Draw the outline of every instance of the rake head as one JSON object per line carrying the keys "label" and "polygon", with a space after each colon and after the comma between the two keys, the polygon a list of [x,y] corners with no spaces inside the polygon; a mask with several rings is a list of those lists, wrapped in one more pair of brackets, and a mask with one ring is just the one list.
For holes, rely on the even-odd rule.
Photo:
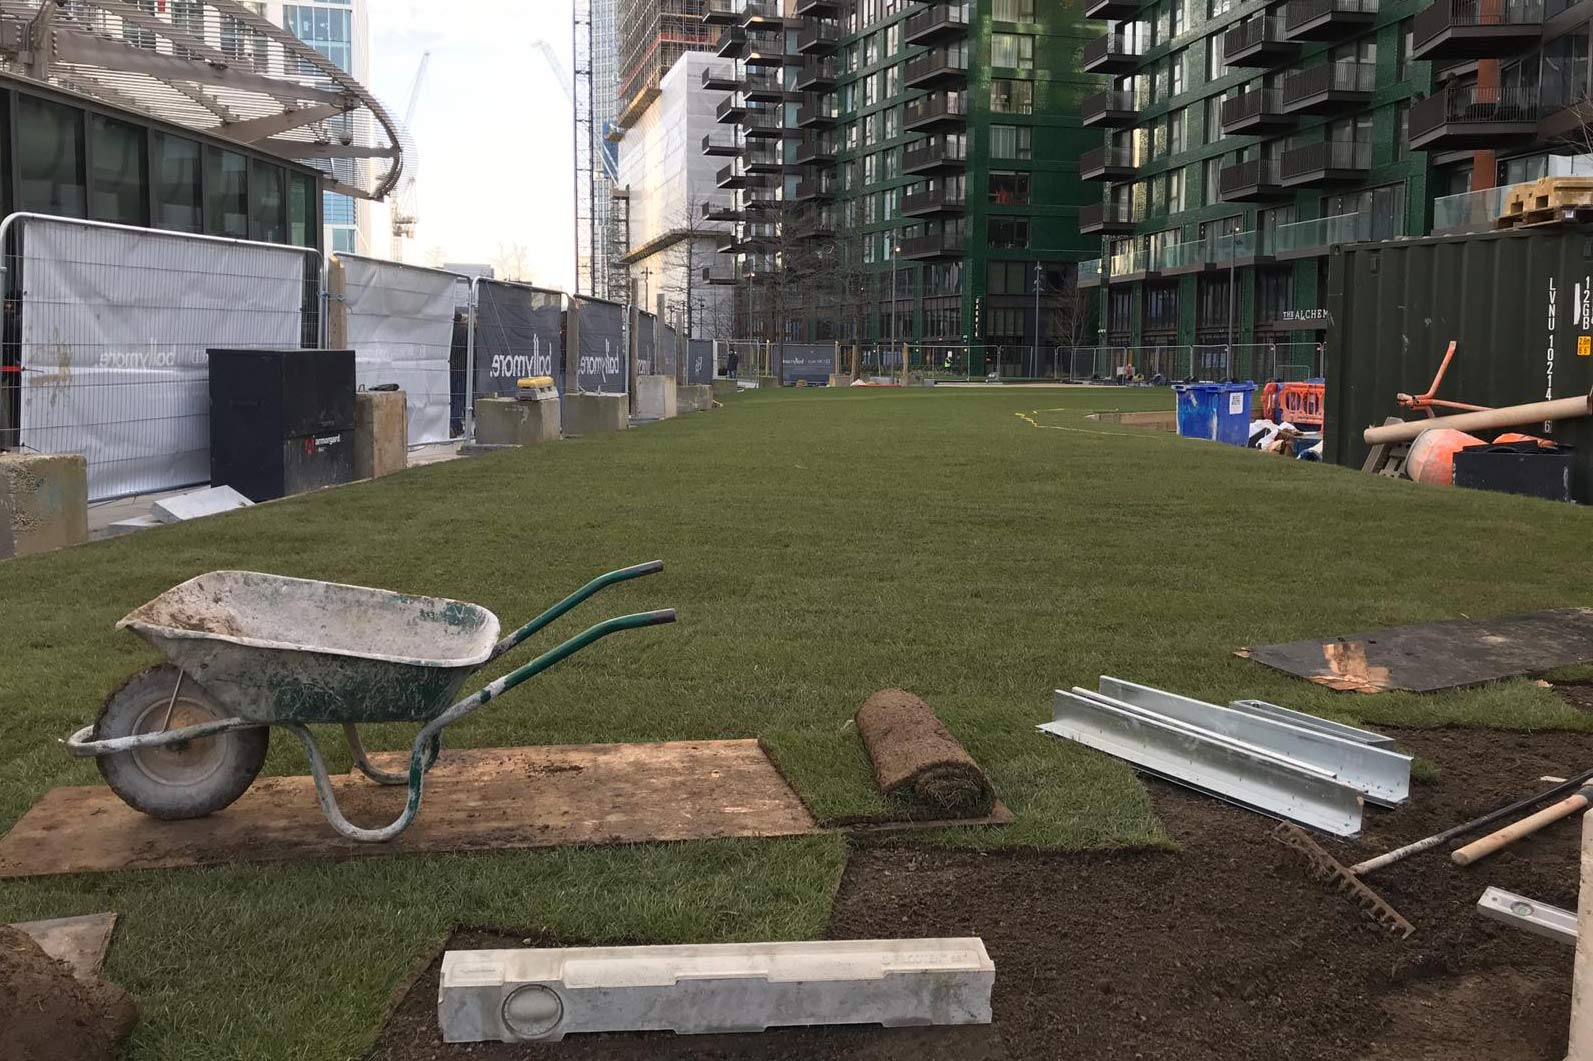
{"label": "rake head", "polygon": [[1311,875],[1332,884],[1336,890],[1354,900],[1370,917],[1402,939],[1407,938],[1414,933],[1415,927],[1318,844],[1303,830],[1291,823],[1282,823],[1273,832],[1274,838],[1301,855],[1306,861]]}

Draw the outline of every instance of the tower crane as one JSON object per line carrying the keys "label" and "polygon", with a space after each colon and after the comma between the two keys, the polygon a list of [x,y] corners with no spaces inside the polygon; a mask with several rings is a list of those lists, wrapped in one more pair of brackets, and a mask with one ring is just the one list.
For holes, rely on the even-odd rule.
{"label": "tower crane", "polygon": [[[417,197],[418,153],[412,142],[404,144],[405,166],[393,199],[391,257],[394,261],[402,260],[402,240],[414,237],[417,220]],[[431,54],[429,50],[422,55],[410,92],[402,128],[406,140],[415,117]]]}

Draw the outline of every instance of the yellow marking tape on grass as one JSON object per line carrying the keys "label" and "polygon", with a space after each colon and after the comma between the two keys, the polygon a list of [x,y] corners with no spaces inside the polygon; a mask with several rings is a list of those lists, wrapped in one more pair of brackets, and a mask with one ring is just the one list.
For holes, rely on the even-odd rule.
{"label": "yellow marking tape on grass", "polygon": [[1040,424],[1035,417],[1043,413],[1054,412],[1067,412],[1074,411],[1067,408],[1035,409],[1027,413],[1020,412],[1013,414],[1036,429],[1044,429],[1111,437],[1154,437],[1163,432],[1137,430],[1133,431],[1105,431],[1058,425]]}

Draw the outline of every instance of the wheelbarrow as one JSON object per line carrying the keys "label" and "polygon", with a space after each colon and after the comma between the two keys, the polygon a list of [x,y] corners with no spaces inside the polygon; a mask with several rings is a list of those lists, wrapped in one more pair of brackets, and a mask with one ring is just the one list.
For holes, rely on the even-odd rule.
{"label": "wheelbarrow", "polygon": [[[286,728],[303,742],[322,812],[338,833],[356,841],[383,842],[403,833],[418,813],[426,773],[439,755],[442,730],[524,682],[611,633],[676,621],[673,609],[619,616],[598,623],[462,699],[455,699],[468,678],[606,586],[663,570],[656,561],[604,573],[501,640],[499,620],[490,610],[465,602],[243,571],[216,571],[186,581],[130,613],[116,625],[138,633],[169,660],[132,677],[107,698],[94,725],[80,729],[64,742],[71,756],[94,756],[105,781],[127,805],[160,819],[191,819],[219,811],[242,796],[263,767],[271,725]],[[381,785],[408,785],[403,814],[385,828],[361,828],[343,817],[310,724],[341,724],[356,768]],[[407,773],[387,773],[370,764],[356,728],[358,723],[422,722],[411,749]]]}

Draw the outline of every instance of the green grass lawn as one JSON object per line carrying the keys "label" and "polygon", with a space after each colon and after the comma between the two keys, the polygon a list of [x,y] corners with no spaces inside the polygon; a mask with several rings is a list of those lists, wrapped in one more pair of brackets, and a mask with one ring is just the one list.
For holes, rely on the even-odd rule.
{"label": "green grass lawn", "polygon": [[[133,607],[200,571],[236,567],[471,599],[518,623],[601,570],[661,557],[667,573],[610,590],[538,640],[542,646],[606,614],[675,605],[679,624],[610,638],[448,731],[455,746],[761,736],[816,815],[831,819],[881,810],[849,716],[873,689],[899,684],[926,696],[985,766],[1018,819],[1011,828],[928,834],[923,842],[957,846],[1072,848],[1166,843],[1140,786],[1118,762],[1036,734],[1051,690],[1109,673],[1219,701],[1246,695],[1370,724],[1593,728],[1593,721],[1527,681],[1429,696],[1334,694],[1232,656],[1235,647],[1463,615],[1481,616],[1587,603],[1580,580],[1591,523],[1574,507],[1412,485],[1084,419],[1090,410],[1167,407],[1166,391],[1002,389],[765,392],[734,397],[722,409],[618,435],[412,470],[397,477],[0,566],[0,619],[7,643],[0,672],[0,830],[52,786],[98,782],[93,764],[69,762],[56,741],[93,718],[104,695],[155,655],[112,624]],[[819,838],[125,874],[0,884],[0,922],[113,909],[123,915],[108,969],[144,1006],[134,1057],[356,1057],[369,1045],[392,989],[451,925],[488,923],[582,940],[688,941],[802,937],[821,931],[846,853],[842,840]],[[295,742],[276,741],[267,772],[304,772]],[[372,732],[375,747],[407,747],[408,733],[397,726]]]}

